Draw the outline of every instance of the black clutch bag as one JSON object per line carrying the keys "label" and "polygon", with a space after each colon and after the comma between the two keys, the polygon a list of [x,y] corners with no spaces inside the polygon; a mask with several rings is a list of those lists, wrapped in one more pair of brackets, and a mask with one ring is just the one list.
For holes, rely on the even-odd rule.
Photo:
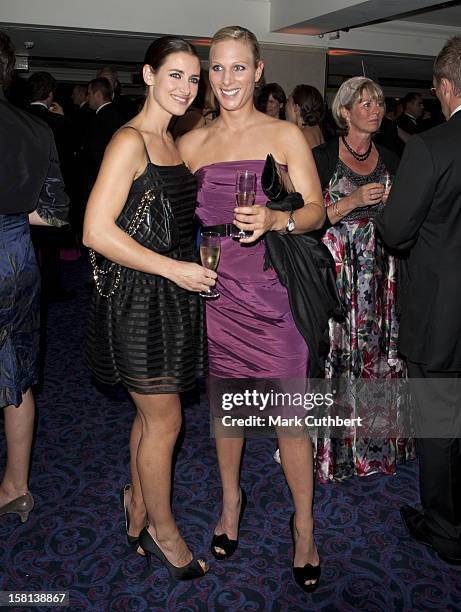
{"label": "black clutch bag", "polygon": [[290,193],[294,192],[295,190],[288,174],[281,164],[277,163],[272,154],[268,154],[264,166],[261,177],[261,186],[266,196],[272,201],[276,202],[282,200]]}

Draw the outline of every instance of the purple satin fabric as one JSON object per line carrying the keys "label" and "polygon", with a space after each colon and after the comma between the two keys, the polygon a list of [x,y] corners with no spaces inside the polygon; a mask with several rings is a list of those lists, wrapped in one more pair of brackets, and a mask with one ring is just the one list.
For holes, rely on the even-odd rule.
{"label": "purple satin fabric", "polygon": [[[265,248],[263,239],[256,244],[244,245],[231,238],[222,237],[221,242],[221,254],[218,270],[217,288],[221,295],[217,300],[206,300],[206,314],[209,350],[209,363],[210,375],[223,378],[305,378],[308,371],[308,351],[306,343],[294,324],[286,290],[280,283],[275,272],[271,269],[263,271]],[[237,170],[251,170],[257,173],[256,204],[265,205],[267,198],[262,191],[260,183],[261,174],[264,164],[264,160],[248,160],[244,161],[222,162],[201,167],[196,174],[199,182],[197,215],[204,226],[233,222],[235,203],[235,182]]]}

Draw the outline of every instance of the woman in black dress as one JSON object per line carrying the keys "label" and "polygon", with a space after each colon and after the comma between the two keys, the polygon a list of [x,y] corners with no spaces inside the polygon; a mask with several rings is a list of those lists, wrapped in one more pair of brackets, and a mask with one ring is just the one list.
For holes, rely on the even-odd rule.
{"label": "woman in black dress", "polygon": [[[197,376],[204,374],[206,355],[202,306],[197,292],[206,290],[215,283],[216,274],[194,263],[193,221],[196,197],[196,181],[182,161],[167,128],[172,115],[183,115],[196,95],[200,72],[200,64],[196,51],[189,43],[174,37],[163,37],[152,43],[146,54],[143,77],[147,87],[146,101],[141,112],[115,134],[107,148],[98,178],[89,199],[84,226],[84,243],[103,257],[102,265],[99,256],[90,251],[94,267],[96,288],[90,312],[86,361],[97,380],[110,384],[121,383],[128,389],[137,409],[130,440],[132,485],[127,485],[122,492],[129,543],[140,552],[145,552],[149,563],[152,553],[163,562],[174,577],[181,580],[200,577],[207,571],[206,564],[193,556],[182,538],[172,515],[170,501],[172,454],[181,425],[181,411],[179,392],[193,388]],[[169,238],[165,235],[166,220],[170,222]],[[157,248],[161,241],[167,246],[163,249]]]}

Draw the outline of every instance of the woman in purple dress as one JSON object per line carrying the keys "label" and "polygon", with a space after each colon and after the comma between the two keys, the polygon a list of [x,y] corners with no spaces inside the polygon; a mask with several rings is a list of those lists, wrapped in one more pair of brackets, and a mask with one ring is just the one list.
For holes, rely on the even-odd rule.
{"label": "woman in purple dress", "polygon": [[[257,111],[253,103],[254,85],[261,77],[263,66],[256,37],[243,27],[231,26],[222,29],[214,36],[210,53],[210,82],[220,106],[220,115],[214,123],[185,135],[179,144],[182,157],[199,179],[198,206],[197,213],[204,226],[236,223],[237,228],[254,233],[250,237],[234,240],[230,237],[222,237],[218,281],[219,299],[207,301],[206,309],[209,352],[210,376],[220,378],[266,378],[271,379],[306,378],[309,359],[308,349],[293,320],[286,291],[272,269],[264,270],[265,247],[261,237],[269,231],[301,233],[322,227],[325,213],[319,181],[311,153],[299,129],[295,126]],[[293,527],[295,545],[294,562],[295,579],[302,588],[310,591],[317,587],[320,572],[319,559],[313,537],[313,466],[311,442],[307,435],[303,437],[279,437],[279,444],[283,467],[294,500],[295,512]],[[243,510],[244,497],[239,484],[239,469],[243,444],[243,438],[216,437],[216,444],[223,489],[223,508],[212,539],[211,551],[218,560],[230,557],[237,547],[239,519]],[[304,206],[292,213],[271,210],[263,205],[267,200],[258,186],[255,206],[235,207],[235,180],[238,169],[256,172],[259,186],[265,158],[271,152],[279,163],[287,165],[293,184],[304,200]]]}

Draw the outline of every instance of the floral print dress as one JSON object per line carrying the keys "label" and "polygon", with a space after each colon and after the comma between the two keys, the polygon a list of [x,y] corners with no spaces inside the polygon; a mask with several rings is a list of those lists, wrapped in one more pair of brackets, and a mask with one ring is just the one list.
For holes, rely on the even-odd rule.
{"label": "floral print dress", "polygon": [[[374,218],[384,208],[382,203],[374,206],[355,209],[326,231],[323,240],[332,254],[336,264],[337,286],[347,314],[343,322],[330,321],[330,350],[326,364],[326,378],[346,377],[351,382],[360,378],[381,379],[406,377],[405,363],[397,356],[398,323],[396,313],[396,260],[387,253],[375,231]],[[363,476],[379,472],[390,474],[394,472],[397,463],[414,456],[414,442],[403,439],[374,439],[358,437],[353,429],[350,436],[342,439],[334,438],[325,438],[317,440],[317,477],[319,481],[342,480],[354,475]],[[368,175],[358,175],[339,159],[336,168],[324,195],[325,205],[330,206],[359,187],[372,182],[385,182],[387,171],[381,158],[373,172]]]}

